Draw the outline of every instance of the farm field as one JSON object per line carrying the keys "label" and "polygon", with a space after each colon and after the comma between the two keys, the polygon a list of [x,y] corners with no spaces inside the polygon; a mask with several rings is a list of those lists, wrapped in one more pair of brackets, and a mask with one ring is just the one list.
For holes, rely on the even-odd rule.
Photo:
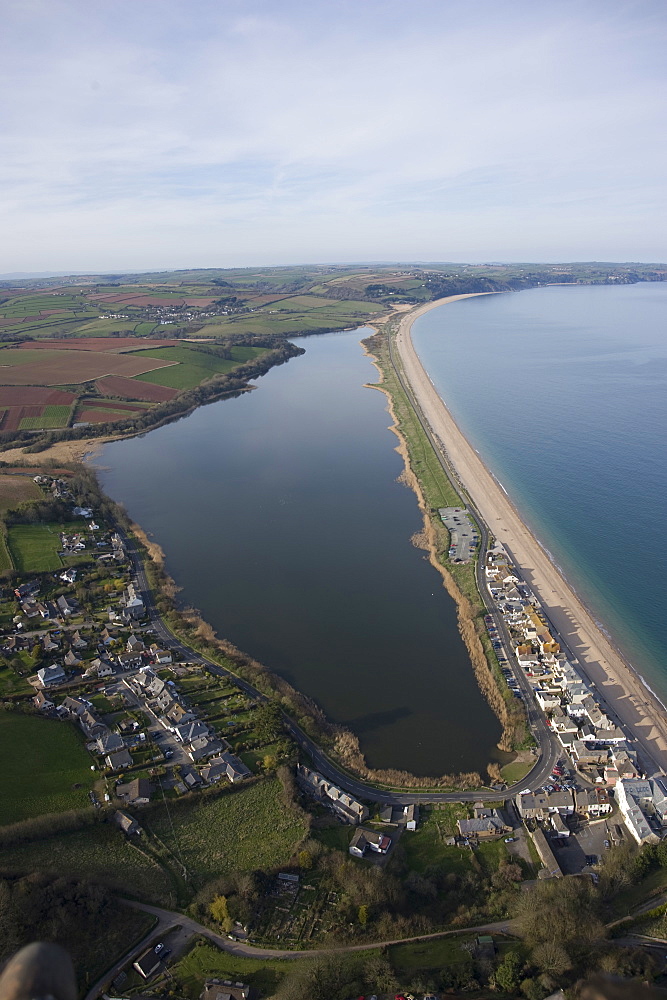
{"label": "farm field", "polygon": [[65,426],[69,420],[74,397],[72,393],[55,389],[33,386],[20,387],[16,386],[0,386],[0,430],[37,429],[44,427]]}
{"label": "farm field", "polygon": [[118,402],[114,400],[83,399],[78,407],[75,420],[79,422],[102,423],[110,421],[127,419],[137,414],[144,413],[151,404],[138,402],[131,403],[127,402]]}
{"label": "farm field", "polygon": [[72,532],[86,529],[84,522],[70,522],[66,526],[54,523],[24,524],[9,525],[7,543],[15,567],[19,573],[53,572],[68,564],[64,562],[57,553],[61,550],[60,531],[65,530]]}
{"label": "farm field", "polygon": [[142,380],[138,380],[116,376],[109,376],[96,381],[95,386],[104,396],[119,396],[126,399],[135,399],[154,402],[164,402],[173,399],[177,394],[177,390],[164,386],[153,385]]}
{"label": "farm field", "polygon": [[171,347],[157,350],[151,350],[148,356],[176,366],[169,369],[161,369],[137,376],[137,381],[145,381],[181,390],[193,388],[204,380],[216,374],[226,374],[232,370],[238,362],[213,356],[189,347]]}
{"label": "farm field", "polygon": [[4,848],[0,857],[0,874],[29,874],[33,871],[60,874],[64,872],[73,877],[89,878],[151,903],[168,907],[175,907],[176,901],[170,877],[158,863],[132,846],[116,828],[106,822],[76,832],[68,833],[10,848]]}
{"label": "farm field", "polygon": [[40,499],[43,495],[40,489],[30,476],[24,476],[13,474],[6,474],[0,473],[0,511],[11,509],[22,503],[32,500]]}
{"label": "farm field", "polygon": [[202,884],[227,872],[271,868],[287,863],[305,832],[303,822],[282,805],[282,789],[276,778],[259,781],[215,797],[202,799],[195,804],[171,809],[171,818],[165,813],[152,813],[146,824],[184,864],[197,882]]}
{"label": "farm field", "polygon": [[[180,341],[172,340],[148,341],[140,336],[127,338],[115,337],[98,338],[92,337],[78,337],[74,339],[51,339],[44,341],[25,341],[17,350],[35,352],[53,351],[54,353],[64,350],[81,350],[108,353],[117,353],[144,349],[148,349],[155,344],[161,346],[177,346]],[[152,328],[154,324],[138,324],[146,326]],[[0,354],[0,361],[4,355]]]}
{"label": "farm field", "polygon": [[88,791],[94,783],[95,775],[90,770],[91,759],[85,749],[78,731],[70,723],[0,710],[0,756],[12,765],[5,767],[0,775],[0,825],[5,825],[44,814],[89,806]]}
{"label": "farm field", "polygon": [[30,355],[30,361],[18,363],[10,367],[0,368],[0,382],[6,385],[40,385],[53,386],[85,382],[108,375],[122,375],[132,377],[174,363],[169,361],[150,357],[144,351],[137,355],[117,354],[92,351],[68,350],[55,352],[47,351],[29,351],[17,350],[6,354],[22,356],[26,354]]}
{"label": "farm field", "polygon": [[[67,426],[71,411],[71,406],[53,405],[43,407],[41,415],[25,415],[21,417],[19,424],[19,430],[27,430],[57,428]],[[24,413],[27,408],[23,408]]]}

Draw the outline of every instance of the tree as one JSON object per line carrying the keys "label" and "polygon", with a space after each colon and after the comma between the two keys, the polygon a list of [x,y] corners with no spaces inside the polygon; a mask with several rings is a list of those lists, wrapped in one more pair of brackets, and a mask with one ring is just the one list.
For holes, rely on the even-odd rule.
{"label": "tree", "polygon": [[[606,932],[600,917],[600,897],[591,883],[582,879],[552,879],[537,884],[531,893],[521,894],[517,902],[517,916],[521,934],[528,945],[534,948],[545,943],[559,944],[573,960],[585,955],[591,947],[605,937]],[[544,920],[544,914],[548,914],[548,920]]]}
{"label": "tree", "polygon": [[362,927],[366,927],[368,920],[368,909],[367,905],[359,905],[358,914],[358,921]]}
{"label": "tree", "polygon": [[223,895],[217,895],[210,904],[209,908],[211,915],[221,926],[226,933],[230,932],[233,925],[231,917],[229,913],[227,898]]}
{"label": "tree", "polygon": [[532,959],[536,966],[543,972],[558,976],[572,967],[572,963],[566,950],[559,943],[551,941],[552,942],[545,942],[535,947],[532,953]]}
{"label": "tree", "polygon": [[517,951],[509,951],[506,955],[503,961],[494,972],[493,978],[497,986],[506,993],[515,993],[519,986],[521,979],[520,974],[523,962]]}
{"label": "tree", "polygon": [[304,849],[299,852],[298,857],[299,865],[302,870],[308,870],[312,868],[313,860],[311,855],[309,851]]}
{"label": "tree", "polygon": [[253,722],[253,726],[258,739],[262,744],[268,744],[276,740],[282,730],[282,721],[280,709],[275,702],[265,702],[259,704],[255,711]]}
{"label": "tree", "polygon": [[521,983],[521,990],[528,999],[529,1000],[542,1000],[547,995],[548,991],[540,983],[536,978],[526,978]]}
{"label": "tree", "polygon": [[399,983],[394,973],[392,966],[386,957],[378,955],[369,959],[364,963],[363,974],[364,982],[367,989],[375,993],[393,993],[399,988]]}

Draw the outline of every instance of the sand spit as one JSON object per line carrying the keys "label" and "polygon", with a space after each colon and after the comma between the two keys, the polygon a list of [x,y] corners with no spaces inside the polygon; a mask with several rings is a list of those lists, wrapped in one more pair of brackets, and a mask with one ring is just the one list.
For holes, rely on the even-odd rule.
{"label": "sand spit", "polygon": [[415,351],[411,336],[412,322],[430,309],[471,296],[458,295],[427,304],[401,317],[395,339],[395,346],[412,390],[433,431],[444,442],[449,459],[492,534],[506,549],[528,583],[538,596],[549,618],[589,679],[593,682],[611,709],[654,760],[659,770],[667,772],[667,715],[664,708],[639,676],[612,644],[534,535],[527,528],[510,499],[494,478],[463,434],[433,385]]}
{"label": "sand spit", "polygon": [[[430,563],[440,574],[445,588],[456,604],[458,628],[469,655],[473,671],[481,691],[501,723],[503,731],[497,747],[504,751],[512,751],[514,728],[504,700],[494,677],[475,626],[475,613],[468,598],[461,592],[452,576],[438,558],[438,541],[419,480],[412,468],[406,441],[400,431],[391,393],[380,383],[366,387],[377,389],[386,396],[389,412],[393,422],[389,429],[395,434],[399,442],[396,450],[403,460],[406,468],[398,479],[415,492],[423,520],[422,531],[415,534],[411,540],[415,546],[424,550]],[[363,350],[378,370],[381,380],[383,376],[381,368],[367,344],[362,342]]]}

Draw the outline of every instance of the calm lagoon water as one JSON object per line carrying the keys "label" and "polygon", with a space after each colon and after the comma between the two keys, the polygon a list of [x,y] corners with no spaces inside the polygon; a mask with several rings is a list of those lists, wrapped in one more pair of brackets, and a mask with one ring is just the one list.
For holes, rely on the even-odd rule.
{"label": "calm lagoon water", "polygon": [[363,386],[378,376],[359,343],[370,329],[298,339],[306,354],[266,374],[253,392],[203,407],[188,417],[139,438],[106,445],[99,460],[103,486],[165,550],[168,570],[181,587],[182,604],[193,605],[224,636],[315,699],[330,717],[354,730],[371,766],[406,768],[420,775],[485,768],[500,736],[500,725],[480,693],[456,625],[455,607],[436,572],[409,539],[422,525],[414,493],[396,481],[402,470],[383,394]]}
{"label": "calm lagoon water", "polygon": [[[667,701],[667,613],[665,520],[667,505],[667,283],[641,283],[637,285],[552,287],[460,300],[422,316],[413,326],[414,345],[432,380],[461,427],[512,497],[522,514],[620,648],[663,700]],[[466,352],[452,349],[463,343]]]}

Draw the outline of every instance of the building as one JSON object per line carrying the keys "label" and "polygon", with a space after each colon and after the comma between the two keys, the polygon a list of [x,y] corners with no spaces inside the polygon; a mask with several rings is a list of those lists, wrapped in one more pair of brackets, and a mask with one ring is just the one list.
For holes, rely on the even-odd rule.
{"label": "building", "polygon": [[612,806],[608,792],[605,788],[596,788],[594,789],[579,789],[575,791],[576,811],[585,815],[590,819],[595,819],[612,812]]}
{"label": "building", "polygon": [[415,803],[404,806],[403,815],[405,822],[405,828],[409,831],[416,831],[419,819],[419,807]]}
{"label": "building", "polygon": [[41,712],[48,712],[54,708],[54,703],[48,699],[46,697],[42,691],[41,691],[36,694],[32,700],[33,705]]}
{"label": "building", "polygon": [[52,666],[42,668],[37,671],[37,676],[42,687],[57,685],[65,682],[66,676],[63,667],[57,664],[50,665]]}
{"label": "building", "polygon": [[558,862],[542,830],[538,828],[531,834],[535,846],[545,871],[547,877],[562,877],[562,871]]}
{"label": "building", "polygon": [[160,965],[161,959],[158,953],[156,954],[154,948],[151,948],[133,963],[133,967],[137,970],[144,979],[148,979],[156,972]]}
{"label": "building", "polygon": [[116,794],[118,798],[124,801],[129,805],[141,805],[146,804],[150,801],[151,793],[151,788],[150,781],[145,778],[137,778],[127,783],[116,785]]}
{"label": "building", "polygon": [[651,779],[631,779],[623,778],[617,781],[615,787],[615,796],[625,823],[634,839],[640,844],[647,843],[657,843],[661,838],[667,823],[667,778],[662,776]]}
{"label": "building", "polygon": [[333,810],[336,815],[345,822],[355,825],[366,820],[369,814],[367,807],[353,798],[323,777],[321,774],[302,765],[297,765],[296,776],[298,784],[309,794]]}
{"label": "building", "polygon": [[504,834],[511,832],[511,828],[505,822],[500,812],[496,809],[485,808],[482,803],[475,803],[473,818],[458,820],[457,825],[461,836],[466,838],[489,839],[494,839]]}
{"label": "building", "polygon": [[130,583],[127,589],[124,593],[123,603],[124,609],[132,619],[137,619],[143,617],[145,609],[143,601],[136,590],[134,584]]}
{"label": "building", "polygon": [[571,815],[574,811],[574,798],[571,790],[564,790],[557,792],[551,792],[521,793],[517,795],[515,801],[519,814],[523,820],[530,819],[545,820],[552,812],[557,812],[563,815]]}
{"label": "building", "polygon": [[136,820],[129,814],[122,810],[117,810],[114,814],[113,819],[114,823],[125,833],[129,836],[134,835],[140,835],[141,829]]}
{"label": "building", "polygon": [[131,767],[134,760],[128,750],[122,750],[121,751],[105,756],[105,761],[108,767],[115,771],[123,770],[124,768]]}
{"label": "building", "polygon": [[204,989],[200,996],[200,1000],[249,1000],[251,993],[251,987],[242,983],[229,980],[210,979],[205,981],[204,985]]}
{"label": "building", "polygon": [[349,849],[349,853],[358,857],[363,857],[368,849],[380,854],[386,854],[391,846],[391,838],[384,834],[360,827],[355,832],[350,843]]}

